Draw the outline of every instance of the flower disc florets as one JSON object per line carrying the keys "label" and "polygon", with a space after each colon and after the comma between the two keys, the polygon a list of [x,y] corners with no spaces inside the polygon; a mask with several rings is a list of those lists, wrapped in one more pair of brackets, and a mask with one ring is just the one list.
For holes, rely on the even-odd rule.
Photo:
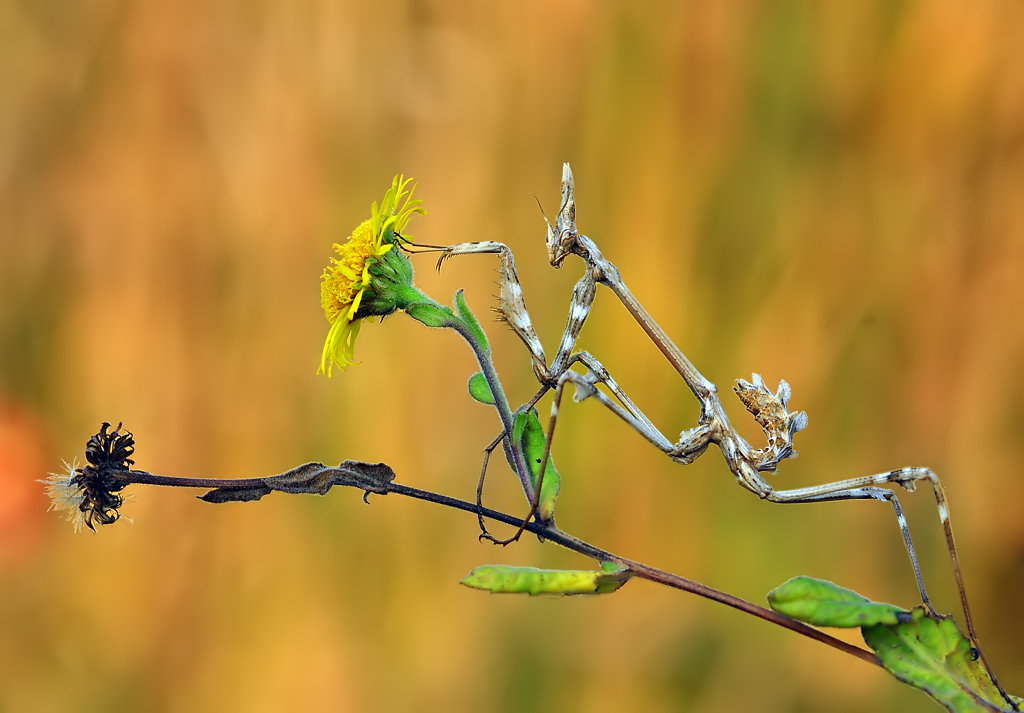
{"label": "flower disc florets", "polygon": [[384,316],[401,307],[405,292],[411,289],[411,267],[405,257],[393,249],[398,239],[408,239],[401,235],[413,214],[426,215],[420,200],[412,200],[413,189],[405,192],[411,180],[396,175],[379,208],[375,201],[371,208],[371,218],[360,224],[344,244],[333,244],[338,256],[331,259],[331,266],[323,272],[321,286],[321,303],[331,327],[326,340],[318,373],[324,372],[330,377],[334,363],[343,369],[353,364],[354,345],[362,319],[368,316]]}
{"label": "flower disc florets", "polygon": [[104,422],[99,432],[91,437],[86,446],[86,466],[80,469],[77,462],[67,466],[68,475],[52,474],[45,482],[51,502],[50,510],[68,510],[68,520],[73,520],[76,533],[83,525],[95,530],[94,521],[102,525],[112,524],[120,518],[119,508],[123,505],[124,499],[119,493],[128,483],[115,474],[127,471],[134,462],[130,457],[134,452],[134,437],[129,431],[121,432],[121,424],[108,434],[109,423]]}

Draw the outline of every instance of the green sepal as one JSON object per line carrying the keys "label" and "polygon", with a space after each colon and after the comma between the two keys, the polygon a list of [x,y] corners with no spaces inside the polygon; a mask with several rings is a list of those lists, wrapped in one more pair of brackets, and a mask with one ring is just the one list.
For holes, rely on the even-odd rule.
{"label": "green sepal", "polygon": [[[545,442],[545,434],[539,420],[536,410],[532,408],[528,411],[520,411],[515,414],[513,422],[513,439],[519,446],[530,471],[531,483],[536,489]],[[538,513],[542,521],[550,522],[553,517],[555,503],[560,490],[560,476],[555,467],[551,455],[549,454],[538,505]]]}
{"label": "green sepal", "polygon": [[845,628],[871,626],[877,624],[895,624],[910,617],[908,612],[892,605],[873,602],[851,590],[840,587],[830,582],[799,575],[774,589],[767,596],[770,607],[780,613],[815,626]]}
{"label": "green sepal", "polygon": [[546,570],[529,567],[517,567],[502,565],[483,565],[472,570],[461,582],[464,586],[496,593],[524,593],[532,596],[541,594],[564,595],[604,594],[614,592],[633,576],[627,570],[619,569],[610,572],[605,570]]}
{"label": "green sepal", "polygon": [[431,301],[412,285],[413,277],[413,268],[407,257],[399,249],[391,249],[381,257],[370,258],[373,262],[368,269],[371,279],[368,287],[363,294],[355,319],[387,316],[398,310],[406,310],[411,304]]}
{"label": "green sepal", "polygon": [[460,316],[479,347],[486,352],[489,348],[487,338],[483,330],[472,311],[469,309],[464,297],[463,290],[461,289],[455,293],[454,300],[459,316]]}
{"label": "green sepal", "polygon": [[484,376],[481,372],[477,372],[470,377],[468,384],[468,389],[472,398],[481,403],[488,405],[495,405],[495,400],[492,391]]}

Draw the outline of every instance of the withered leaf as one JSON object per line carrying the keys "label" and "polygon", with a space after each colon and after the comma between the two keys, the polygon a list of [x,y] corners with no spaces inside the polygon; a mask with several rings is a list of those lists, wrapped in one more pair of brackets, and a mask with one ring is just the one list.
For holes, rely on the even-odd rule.
{"label": "withered leaf", "polygon": [[357,461],[346,460],[337,467],[332,467],[319,463],[308,463],[281,474],[262,479],[263,485],[240,487],[223,486],[210,491],[199,498],[212,503],[255,501],[275,490],[293,494],[311,494],[324,495],[335,485],[355,487],[369,493],[386,494],[390,483],[395,479],[395,472],[385,463],[374,464]]}
{"label": "withered leaf", "polygon": [[271,488],[264,486],[238,488],[222,487],[210,491],[199,497],[202,501],[213,503],[236,502],[244,502],[257,501],[271,492]]}

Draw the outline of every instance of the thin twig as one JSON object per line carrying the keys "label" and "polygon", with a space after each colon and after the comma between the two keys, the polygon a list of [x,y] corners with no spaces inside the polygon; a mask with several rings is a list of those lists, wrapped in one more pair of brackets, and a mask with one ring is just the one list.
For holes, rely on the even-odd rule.
{"label": "thin twig", "polygon": [[[686,578],[625,558],[597,547],[553,527],[549,527],[537,522],[528,522],[509,514],[466,501],[430,491],[390,482],[379,486],[388,492],[425,501],[471,513],[526,530],[544,539],[599,562],[612,562],[631,571],[636,577],[684,591],[725,605],[790,630],[875,665],[882,665],[873,653],[833,637],[817,629],[768,609]],[[117,473],[117,478],[128,483],[178,487],[217,488],[251,488],[265,485],[264,478],[232,479],[192,478],[156,475],[144,471],[132,470]]]}
{"label": "thin twig", "polygon": [[141,470],[115,472],[115,477],[133,484],[140,484],[175,487],[206,488],[212,489],[224,487],[243,489],[265,486],[265,478],[228,479],[206,478],[195,478],[155,475]]}

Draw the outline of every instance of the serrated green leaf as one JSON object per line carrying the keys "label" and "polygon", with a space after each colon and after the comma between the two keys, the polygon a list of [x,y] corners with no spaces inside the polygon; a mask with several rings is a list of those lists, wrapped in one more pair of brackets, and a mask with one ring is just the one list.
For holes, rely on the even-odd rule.
{"label": "serrated green leaf", "polygon": [[924,691],[946,709],[954,713],[964,713],[978,711],[1009,710],[1009,706],[996,689],[967,638],[962,635],[954,619],[950,616],[930,617],[921,606],[914,609],[910,620],[893,626],[880,624],[862,629],[864,640],[877,654],[885,667],[900,680]]}
{"label": "serrated green leaf", "polygon": [[[519,412],[513,426],[513,433],[521,447],[524,458],[530,470],[531,481],[535,488],[538,480],[545,442],[545,435],[535,409],[531,408],[528,412]],[[549,522],[553,515],[556,500],[560,490],[560,476],[549,453],[541,490],[541,495],[538,505],[538,512],[542,521]],[[516,435],[521,422],[522,426],[517,437]]]}
{"label": "serrated green leaf", "polygon": [[470,377],[468,384],[468,389],[471,397],[481,403],[489,405],[495,405],[495,400],[492,391],[484,376],[481,372],[477,372]]}
{"label": "serrated green leaf", "polygon": [[599,570],[546,570],[529,567],[517,567],[501,565],[482,565],[470,572],[461,582],[465,586],[495,593],[525,593],[532,596],[542,594],[565,595],[600,594],[613,592],[623,585],[632,575],[628,571],[617,568],[613,571]]}
{"label": "serrated green leaf", "polygon": [[851,590],[840,587],[830,582],[803,576],[798,576],[786,582],[767,594],[769,606],[779,613],[816,626],[843,628],[871,626],[877,624],[896,624],[902,619],[909,617],[909,613],[892,605],[873,602]]}

